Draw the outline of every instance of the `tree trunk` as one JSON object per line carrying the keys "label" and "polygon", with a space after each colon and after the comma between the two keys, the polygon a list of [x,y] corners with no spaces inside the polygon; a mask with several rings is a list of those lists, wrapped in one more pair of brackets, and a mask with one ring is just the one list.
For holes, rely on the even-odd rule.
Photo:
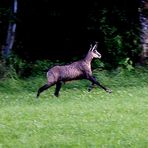
{"label": "tree trunk", "polygon": [[17,10],[17,0],[14,0],[13,3],[11,11],[11,17],[13,17],[13,19],[11,18],[10,17],[8,28],[7,34],[6,41],[5,45],[3,46],[2,53],[3,58],[6,59],[8,58],[11,52],[15,39],[16,26],[16,22],[15,22],[14,18],[16,16]]}
{"label": "tree trunk", "polygon": [[141,58],[141,62],[145,62],[144,61],[148,56],[148,0],[141,0],[141,5],[139,9],[140,15],[141,31],[141,39],[142,49]]}

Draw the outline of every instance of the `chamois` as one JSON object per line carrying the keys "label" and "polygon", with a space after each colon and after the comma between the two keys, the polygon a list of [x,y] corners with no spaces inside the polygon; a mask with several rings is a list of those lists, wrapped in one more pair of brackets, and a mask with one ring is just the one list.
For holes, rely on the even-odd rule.
{"label": "chamois", "polygon": [[91,66],[91,62],[93,59],[94,58],[101,58],[101,55],[97,50],[98,43],[97,43],[93,46],[91,45],[89,50],[85,58],[81,60],[74,62],[68,65],[60,66],[55,66],[52,68],[48,70],[47,75],[47,80],[48,80],[47,84],[46,84],[40,88],[39,88],[37,93],[37,97],[39,97],[40,93],[52,86],[56,84],[56,87],[54,95],[57,97],[59,96],[59,92],[61,88],[63,81],[64,83],[68,81],[75,80],[86,79],[92,82],[88,90],[89,92],[93,87],[95,85],[99,86],[107,92],[109,93],[113,92],[111,90],[101,85],[92,74]]}

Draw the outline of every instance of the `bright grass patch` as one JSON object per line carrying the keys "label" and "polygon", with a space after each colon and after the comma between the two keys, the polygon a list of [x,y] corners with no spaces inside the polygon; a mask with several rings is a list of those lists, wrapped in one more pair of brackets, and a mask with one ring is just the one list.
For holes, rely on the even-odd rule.
{"label": "bright grass patch", "polygon": [[148,121],[148,78],[147,71],[143,71],[137,70],[137,71],[124,74],[113,72],[114,73],[103,72],[95,73],[98,79],[104,84],[113,90],[112,95],[99,88],[94,88],[91,92],[87,92],[87,87],[90,82],[81,81],[77,81],[64,85],[61,90],[59,99],[53,96],[54,88],[53,87],[42,93],[38,100],[36,97],[36,91],[46,80],[42,78],[30,78],[27,80],[7,80],[4,82],[0,82],[0,147],[23,148],[53,147],[58,148],[72,147],[79,148],[87,147],[116,148],[123,148],[127,147],[134,148],[144,148],[148,147],[148,127],[147,129]]}

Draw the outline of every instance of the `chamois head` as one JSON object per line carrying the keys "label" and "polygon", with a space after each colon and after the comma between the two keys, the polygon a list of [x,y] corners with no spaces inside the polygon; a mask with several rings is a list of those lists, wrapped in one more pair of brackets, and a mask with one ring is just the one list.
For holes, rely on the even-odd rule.
{"label": "chamois head", "polygon": [[91,43],[89,52],[93,58],[99,58],[100,59],[101,58],[101,54],[97,51],[98,43],[96,41],[96,43],[93,47]]}

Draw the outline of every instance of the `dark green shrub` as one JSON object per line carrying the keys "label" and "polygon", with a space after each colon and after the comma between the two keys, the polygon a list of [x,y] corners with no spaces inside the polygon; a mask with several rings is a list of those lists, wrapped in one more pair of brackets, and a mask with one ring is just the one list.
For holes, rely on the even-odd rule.
{"label": "dark green shrub", "polygon": [[4,78],[6,73],[7,73],[8,69],[6,68],[5,64],[1,59],[0,64],[0,79]]}
{"label": "dark green shrub", "polygon": [[89,26],[90,29],[91,27],[91,31],[96,33],[97,38],[98,36],[98,41],[100,42],[100,46],[102,55],[102,60],[105,66],[105,68],[110,69],[116,68],[121,65],[125,59],[129,58],[133,65],[137,62],[139,58],[139,54],[141,50],[140,46],[140,34],[138,20],[138,16],[134,16],[136,17],[134,18],[130,16],[130,12],[128,12],[123,9],[119,9],[116,7],[112,8],[114,9],[109,9],[105,8],[101,9],[98,11],[94,11],[90,17],[92,21],[92,26]]}

